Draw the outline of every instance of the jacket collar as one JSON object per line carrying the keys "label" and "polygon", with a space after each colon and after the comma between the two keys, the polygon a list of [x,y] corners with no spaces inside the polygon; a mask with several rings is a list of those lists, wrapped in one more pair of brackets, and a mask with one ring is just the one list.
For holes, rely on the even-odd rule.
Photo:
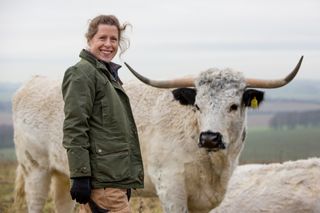
{"label": "jacket collar", "polygon": [[123,84],[118,75],[118,71],[121,67],[121,65],[111,62],[104,62],[98,59],[91,53],[87,50],[83,49],[80,53],[79,57],[87,61],[92,64],[98,69],[102,70],[108,77],[110,79],[120,83],[121,86]]}
{"label": "jacket collar", "polygon": [[[88,61],[94,65],[98,68],[106,70],[110,71],[106,68],[106,67],[104,63],[96,58],[93,54],[88,51],[84,49],[80,52],[80,58],[84,59]],[[115,72],[117,72],[121,67],[121,65],[112,62],[108,62],[111,68]]]}

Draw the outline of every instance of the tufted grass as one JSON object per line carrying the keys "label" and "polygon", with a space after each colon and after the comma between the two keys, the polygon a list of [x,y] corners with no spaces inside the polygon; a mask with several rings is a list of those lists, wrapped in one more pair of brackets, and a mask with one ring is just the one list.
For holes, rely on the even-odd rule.
{"label": "tufted grass", "polygon": [[[14,149],[10,149],[2,150],[0,148],[0,213],[21,213],[28,212],[25,210],[21,211],[21,210],[18,211],[13,208],[14,196],[13,189],[14,191],[15,172],[17,164],[14,156],[13,160],[7,160],[12,158],[12,153],[14,153]],[[145,198],[133,197],[130,202],[133,213],[160,213],[162,212],[158,198]],[[43,213],[54,213],[54,205],[53,201],[49,198],[44,208]],[[6,152],[8,154],[2,154]],[[26,208],[25,204],[23,207]]]}
{"label": "tufted grass", "polygon": [[11,207],[14,200],[13,196],[14,182],[15,174],[16,162],[14,161],[0,161],[0,212],[6,213],[13,212]]}

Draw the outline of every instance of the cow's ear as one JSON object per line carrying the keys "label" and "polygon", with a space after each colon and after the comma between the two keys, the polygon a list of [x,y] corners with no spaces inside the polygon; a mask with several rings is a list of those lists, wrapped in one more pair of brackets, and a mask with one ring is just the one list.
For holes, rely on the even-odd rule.
{"label": "cow's ear", "polygon": [[264,98],[264,92],[262,91],[252,89],[248,89],[244,92],[243,97],[243,102],[245,106],[255,108],[259,107]]}
{"label": "cow's ear", "polygon": [[174,99],[180,102],[180,104],[185,105],[194,105],[196,93],[196,90],[191,88],[180,88],[173,90],[172,93],[174,97]]}

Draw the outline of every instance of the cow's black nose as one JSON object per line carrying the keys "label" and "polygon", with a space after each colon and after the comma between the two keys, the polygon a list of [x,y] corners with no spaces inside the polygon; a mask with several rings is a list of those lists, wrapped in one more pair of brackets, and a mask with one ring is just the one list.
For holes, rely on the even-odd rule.
{"label": "cow's black nose", "polygon": [[207,131],[206,132],[202,132],[200,135],[199,142],[199,147],[207,148],[212,149],[225,149],[225,146],[223,142],[222,141],[222,136],[219,132],[215,132]]}

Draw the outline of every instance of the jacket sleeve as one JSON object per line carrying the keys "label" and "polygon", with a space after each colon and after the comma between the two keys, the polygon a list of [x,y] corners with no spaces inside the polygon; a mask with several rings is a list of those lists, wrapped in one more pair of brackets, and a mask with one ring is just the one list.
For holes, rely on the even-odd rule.
{"label": "jacket sleeve", "polygon": [[88,135],[89,127],[89,123],[88,123],[92,110],[95,94],[95,88],[93,80],[83,71],[78,69],[75,67],[70,67],[65,73],[62,85],[62,93],[65,105],[64,106],[65,119],[63,125],[63,145],[67,151],[70,173],[70,178],[89,176],[91,176],[91,172],[89,150],[90,144]]}

